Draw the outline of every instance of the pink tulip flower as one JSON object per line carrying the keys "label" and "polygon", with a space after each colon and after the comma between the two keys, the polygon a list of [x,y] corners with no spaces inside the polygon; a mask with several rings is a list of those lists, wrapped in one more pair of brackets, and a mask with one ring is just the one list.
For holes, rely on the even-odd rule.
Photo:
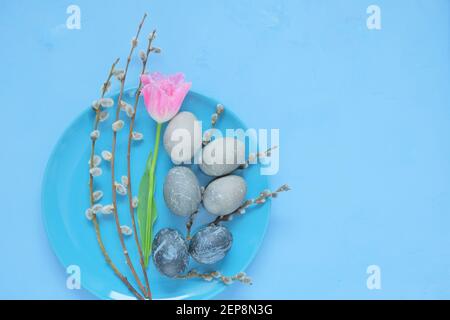
{"label": "pink tulip flower", "polygon": [[146,108],[150,116],[158,123],[163,123],[168,121],[174,117],[178,112],[182,103],[191,87],[191,83],[184,81],[184,75],[181,73],[166,76],[156,72],[149,75],[142,75],[141,80],[143,87],[140,93],[143,95]]}

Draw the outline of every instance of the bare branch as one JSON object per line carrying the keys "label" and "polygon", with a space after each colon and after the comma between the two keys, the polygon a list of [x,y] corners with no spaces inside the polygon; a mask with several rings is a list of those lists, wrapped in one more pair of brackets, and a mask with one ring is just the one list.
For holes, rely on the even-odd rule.
{"label": "bare branch", "polygon": [[[94,214],[92,220],[95,229],[96,237],[98,244],[107,264],[111,267],[114,272],[126,286],[138,299],[142,300],[144,299],[130,283],[126,277],[121,273],[117,267],[113,262],[108,254],[103,242],[102,238],[99,223],[96,214]],[[110,82],[119,59],[117,59],[112,65],[108,76],[102,87],[102,91],[101,98],[103,98],[110,86]],[[90,199],[91,207],[94,206],[95,200],[93,182],[94,178],[91,173],[89,179]],[[94,166],[94,159],[95,151],[96,139],[92,139],[91,145],[90,166],[91,170]],[[96,114],[94,125],[94,130],[98,129],[99,120],[101,112],[101,105],[95,110]]]}
{"label": "bare branch", "polygon": [[[133,139],[134,126],[138,102],[142,85],[142,81],[140,81],[135,96],[133,111],[130,122],[127,151],[127,175],[128,181],[127,190],[129,202],[129,206],[132,222],[132,226],[134,234],[135,241],[138,248],[140,263],[144,276],[148,294],[150,300],[151,298],[151,292],[147,274],[145,266],[143,254],[138,235],[138,231],[136,225],[134,211],[135,209],[133,203],[132,189],[131,176],[131,146]],[[150,35],[148,39],[148,44],[146,52],[141,52],[142,66],[141,75],[145,74],[148,58],[152,50],[152,43],[156,36],[156,31],[154,30]]]}
{"label": "bare branch", "polygon": [[[120,226],[121,226],[118,215],[117,200],[117,192],[115,186],[115,164],[116,154],[117,130],[113,130],[111,166],[112,201],[113,207],[113,211],[117,233],[118,233],[122,249],[127,263],[139,287],[146,297],[148,298],[149,294],[144,287],[136,272],[129,255]],[[120,122],[120,113],[126,78],[132,55],[138,43],[138,38],[147,15],[145,13],[138,27],[136,35],[131,42],[131,48],[126,63],[125,69],[123,73],[120,77],[120,90],[116,108],[115,124]]]}
{"label": "bare branch", "polygon": [[239,215],[243,215],[247,209],[255,205],[259,205],[265,203],[267,199],[272,198],[276,198],[280,192],[290,191],[290,187],[286,184],[285,184],[280,187],[274,192],[272,192],[269,190],[265,190],[260,193],[259,196],[253,199],[246,200],[240,207],[233,212],[229,214],[217,217],[211,224],[217,224],[223,221],[228,221],[232,220],[234,216]]}
{"label": "bare branch", "polygon": [[203,145],[205,145],[211,142],[212,134],[212,130],[215,126],[219,119],[221,115],[222,114],[223,114],[225,110],[223,105],[221,104],[217,104],[215,112],[212,114],[211,119],[211,129],[205,132],[203,141]]}
{"label": "bare branch", "polygon": [[242,283],[251,285],[252,283],[251,278],[247,276],[243,271],[233,276],[225,276],[220,273],[221,272],[215,271],[207,273],[198,273],[195,269],[191,269],[186,275],[180,275],[176,277],[179,279],[189,279],[198,278],[208,282],[214,280],[219,281],[227,285],[229,285],[236,281],[242,282]]}

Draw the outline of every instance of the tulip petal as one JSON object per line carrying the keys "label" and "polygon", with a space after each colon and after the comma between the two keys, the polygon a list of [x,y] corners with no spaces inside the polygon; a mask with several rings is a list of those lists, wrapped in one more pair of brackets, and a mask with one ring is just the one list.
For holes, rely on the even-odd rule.
{"label": "tulip petal", "polygon": [[184,82],[184,74],[182,73],[176,73],[176,74],[168,76],[169,81],[172,83],[176,86]]}
{"label": "tulip petal", "polygon": [[144,86],[148,85],[151,81],[151,77],[147,74],[143,74],[140,79],[142,83],[143,87]]}
{"label": "tulip petal", "polygon": [[153,82],[157,82],[161,81],[165,79],[165,76],[162,74],[158,72],[155,72],[151,73],[150,77]]}
{"label": "tulip petal", "polygon": [[144,103],[149,114],[153,119],[159,123],[162,123],[167,121],[174,117],[178,112],[185,98],[191,87],[191,83],[184,82],[184,75],[181,73],[177,73],[169,76],[165,76],[157,72],[155,72],[150,75],[142,75],[141,80],[143,87],[141,93],[144,97]]}
{"label": "tulip petal", "polygon": [[170,106],[171,112],[173,112],[177,113],[179,110],[185,98],[191,87],[191,83],[183,83],[176,89],[172,97],[172,100]]}

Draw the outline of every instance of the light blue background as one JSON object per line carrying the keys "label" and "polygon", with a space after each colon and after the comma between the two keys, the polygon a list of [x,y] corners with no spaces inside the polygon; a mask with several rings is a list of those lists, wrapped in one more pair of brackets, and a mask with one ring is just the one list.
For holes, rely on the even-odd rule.
{"label": "light blue background", "polygon": [[[95,297],[83,290],[69,291],[65,286],[66,275],[50,248],[42,224],[40,208],[41,182],[46,162],[59,136],[73,119],[97,96],[107,69],[116,56],[125,57],[137,23],[144,12],[150,13],[145,32],[156,26],[159,36],[157,42],[164,54],[152,60],[152,69],[167,72],[183,71],[192,82],[194,90],[223,101],[250,127],[281,128],[281,164],[279,174],[270,178],[273,188],[287,181],[295,189],[274,201],[269,229],[261,250],[247,272],[254,278],[254,286],[234,285],[217,297],[226,299],[257,298],[450,298],[450,71],[449,58],[450,2],[443,0],[366,1],[362,0],[304,0],[86,1],[0,1],[1,139],[1,183],[0,298],[25,298],[90,299]],[[382,31],[371,31],[366,28],[366,7],[374,2],[382,9]],[[66,30],[66,7],[73,2],[81,7],[81,30]],[[382,290],[369,291],[366,286],[366,268],[373,264],[381,266]],[[132,73],[140,64],[134,59]]]}

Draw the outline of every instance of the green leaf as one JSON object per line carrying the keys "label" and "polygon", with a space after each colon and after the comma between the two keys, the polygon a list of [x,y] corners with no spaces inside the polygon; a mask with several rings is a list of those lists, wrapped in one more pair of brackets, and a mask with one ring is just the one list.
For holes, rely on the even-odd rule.
{"label": "green leaf", "polygon": [[[140,231],[141,245],[143,253],[145,266],[148,266],[149,259],[151,251],[152,242],[153,238],[153,225],[157,218],[157,212],[155,200],[153,199],[152,203],[153,203],[151,212],[147,212],[148,201],[149,191],[150,170],[152,158],[152,153],[150,152],[145,169],[145,170],[140,182],[138,197],[139,201],[138,204],[137,213],[139,229]],[[151,224],[150,225],[150,232],[146,234],[146,229],[145,227],[148,220]]]}

